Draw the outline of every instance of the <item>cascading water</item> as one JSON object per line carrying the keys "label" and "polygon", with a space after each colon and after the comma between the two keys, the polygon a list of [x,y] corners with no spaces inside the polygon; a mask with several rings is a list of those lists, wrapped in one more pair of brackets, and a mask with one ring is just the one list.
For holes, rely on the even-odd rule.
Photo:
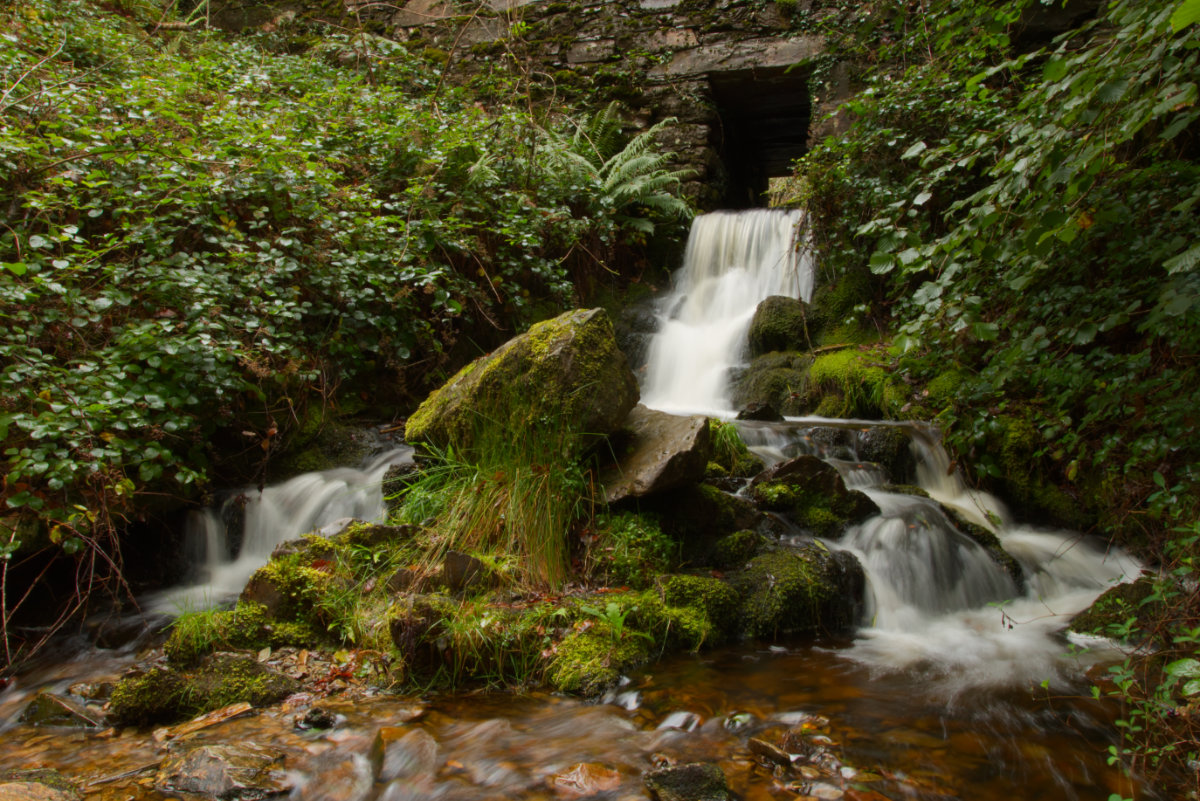
{"label": "cascading water", "polygon": [[[917,424],[904,426],[917,462],[912,477],[898,478],[859,458],[856,444],[869,428],[896,423],[814,420],[772,424],[738,424],[745,440],[768,464],[803,453],[815,455],[836,466],[849,488],[863,490],[880,508],[882,514],[848,530],[834,547],[855,553],[868,577],[868,612],[850,656],[878,669],[920,671],[952,696],[967,686],[1006,685],[1066,676],[1060,657],[1067,649],[1057,633],[1109,585],[1136,576],[1141,566],[1120,552],[1103,553],[1074,533],[1035,530],[1014,524],[1004,506],[988,494],[969,490],[950,466],[935,429]],[[759,302],[773,294],[810,299],[814,268],[795,237],[804,217],[800,212],[761,211],[704,215],[696,219],[673,293],[664,302],[661,330],[651,341],[642,402],[664,411],[729,415],[727,376],[744,351],[749,323]],[[1009,570],[951,520],[951,513],[996,534],[1000,546],[1017,562],[1019,570]],[[887,482],[915,480],[929,497],[889,491]],[[816,425],[842,432],[822,445],[810,434]]]}
{"label": "cascading water", "polygon": [[[410,447],[401,447],[378,455],[359,468],[342,468],[302,474],[283,483],[261,489],[249,489],[230,497],[219,507],[193,512],[188,520],[187,541],[192,563],[199,566],[197,583],[166,591],[146,600],[143,606],[151,611],[177,615],[181,610],[209,607],[227,601],[239,593],[255,570],[267,562],[274,548],[281,543],[345,519],[382,521],[386,514],[381,481],[388,468],[411,460],[413,451]],[[235,541],[226,521],[237,516],[242,518],[240,547]],[[237,506],[243,507],[239,516],[232,513]]]}
{"label": "cascading water", "polygon": [[729,371],[740,362],[755,307],[770,295],[781,295],[809,300],[813,286],[813,264],[799,237],[804,216],[802,211],[754,210],[705,214],[695,218],[686,248],[683,267],[677,272],[674,289],[663,302],[659,332],[651,342],[642,397],[644,404],[663,411],[722,413],[729,409],[728,390]]}

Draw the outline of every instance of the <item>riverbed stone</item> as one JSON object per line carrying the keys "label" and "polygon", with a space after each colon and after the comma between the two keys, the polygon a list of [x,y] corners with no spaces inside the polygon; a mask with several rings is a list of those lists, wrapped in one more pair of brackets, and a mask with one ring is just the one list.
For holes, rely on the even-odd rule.
{"label": "riverbed stone", "polygon": [[38,782],[0,782],[0,801],[76,801],[80,796],[76,793],[69,792]]}
{"label": "riverbed stone", "polygon": [[155,779],[155,787],[161,791],[189,793],[225,801],[253,801],[283,794],[291,789],[291,784],[284,772],[285,753],[280,749],[247,742],[241,742],[234,744],[218,744],[193,747],[169,756],[160,767]]}
{"label": "riverbed stone", "polygon": [[617,344],[609,318],[602,308],[572,311],[534,325],[530,330],[467,365],[426,399],[406,423],[405,436],[409,443],[440,447],[470,448],[479,436],[490,430],[493,436],[527,435],[531,426],[563,426],[569,434],[603,437],[618,429],[638,400],[637,381]]}
{"label": "riverbed stone", "polygon": [[22,723],[44,726],[59,726],[93,728],[102,726],[104,721],[103,714],[90,710],[82,704],[72,700],[43,690],[27,705],[19,718]]}
{"label": "riverbed stone", "polygon": [[377,732],[370,755],[380,781],[392,781],[434,775],[440,764],[440,746],[434,737],[423,729],[398,726],[384,726]]}
{"label": "riverbed stone", "polygon": [[713,455],[709,419],[702,416],[678,416],[651,409],[639,404],[628,414],[620,436],[614,438],[616,462],[602,471],[599,480],[609,504],[629,498],[639,498],[698,483],[704,478],[706,466]]}
{"label": "riverbed stone", "polygon": [[653,798],[659,801],[732,801],[734,797],[729,791],[725,775],[718,765],[710,763],[689,763],[661,768],[644,774],[643,781]]}
{"label": "riverbed stone", "polygon": [[757,306],[748,331],[748,340],[751,357],[757,357],[773,351],[800,351],[808,349],[820,332],[817,319],[808,313],[808,305],[799,299],[777,295],[766,298]]}
{"label": "riverbed stone", "polygon": [[912,438],[908,431],[899,426],[890,426],[878,425],[870,427],[858,434],[856,444],[857,454],[861,460],[879,464],[889,476],[890,481],[900,484],[912,483],[916,476],[916,460],[911,448]]}

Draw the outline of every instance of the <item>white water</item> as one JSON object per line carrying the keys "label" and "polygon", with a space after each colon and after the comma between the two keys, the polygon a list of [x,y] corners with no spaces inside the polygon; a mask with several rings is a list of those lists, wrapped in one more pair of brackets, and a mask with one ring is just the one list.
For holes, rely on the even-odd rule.
{"label": "white water", "polygon": [[[779,424],[739,424],[745,440],[769,463],[809,452],[836,466],[849,486],[868,493],[882,513],[845,533],[840,542],[829,544],[855,553],[868,577],[867,615],[849,656],[880,670],[914,673],[951,697],[970,687],[1030,684],[1075,676],[1085,662],[1064,658],[1070,647],[1061,633],[1068,621],[1111,585],[1137,576],[1142,566],[1118,550],[1103,552],[1075,532],[1037,530],[1017,523],[996,497],[968,488],[950,464],[936,431],[926,426],[908,426],[917,463],[914,477],[886,477],[877,466],[862,463],[855,450],[863,429],[881,423],[811,419]],[[664,411],[729,416],[728,377],[745,352],[748,327],[758,302],[775,293],[810,300],[814,267],[795,239],[803,218],[799,212],[757,211],[706,215],[696,218],[673,293],[664,301],[660,330],[651,343],[642,402]],[[1018,561],[1024,574],[1021,587],[987,550],[957,528],[943,508],[996,533],[1004,550]],[[837,445],[819,446],[806,434],[815,426],[845,428]],[[886,491],[886,481],[916,481],[931,498]]]}
{"label": "white water", "polygon": [[742,362],[748,329],[757,305],[772,294],[810,300],[813,288],[813,263],[799,241],[802,211],[753,210],[705,214],[695,219],[674,288],[662,305],[659,331],[650,343],[646,379],[642,388],[642,402],[652,408],[676,413],[694,412],[727,414],[729,372]]}
{"label": "white water", "polygon": [[[412,460],[412,448],[402,447],[377,456],[359,468],[342,468],[303,474],[280,484],[261,489],[248,489],[229,499],[219,508],[211,508],[192,513],[188,521],[187,546],[193,564],[200,565],[199,576],[193,584],[168,590],[145,600],[144,606],[149,611],[172,614],[206,608],[229,601],[241,591],[252,574],[267,562],[276,546],[306,533],[334,526],[345,518],[381,522],[386,516],[381,480],[390,466]],[[240,549],[232,555],[233,536],[226,529],[230,506],[244,499],[243,532]]]}

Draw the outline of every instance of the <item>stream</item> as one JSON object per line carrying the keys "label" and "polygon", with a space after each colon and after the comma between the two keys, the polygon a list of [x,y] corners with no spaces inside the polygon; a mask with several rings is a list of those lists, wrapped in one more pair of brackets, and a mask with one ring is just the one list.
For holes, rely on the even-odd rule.
{"label": "stream", "polygon": [[[292,798],[399,801],[430,799],[648,798],[641,775],[659,764],[715,761],[741,799],[965,800],[1154,798],[1106,762],[1114,710],[1090,699],[1090,672],[1119,657],[1105,641],[1068,639],[1065,624],[1111,584],[1137,576],[1141,565],[1119,551],[1106,551],[1077,533],[1030,528],[995,498],[968,488],[951,468],[936,431],[927,425],[805,418],[776,423],[738,423],[744,441],[769,464],[807,452],[835,466],[849,487],[866,492],[882,512],[825,545],[854,553],[867,574],[866,610],[858,632],[846,641],[757,643],[664,658],[595,703],[543,693],[403,697],[350,685],[319,702],[338,720],[330,730],[302,730],[294,721],[315,699],[301,697],[191,733],[189,742],[256,744],[283,752]],[[794,239],[801,212],[754,211],[697,217],[684,266],[661,307],[662,325],[650,348],[643,402],[658,409],[731,418],[726,376],[740,362],[753,308],[768,295],[811,296],[814,268]],[[183,610],[230,599],[278,543],[346,517],[383,518],[381,480],[388,466],[411,459],[411,449],[387,449],[364,466],[302,475],[278,486],[247,493],[243,540],[233,544],[225,530],[228,507],[196,515],[192,523],[195,581],[143,600],[149,630]],[[20,712],[39,688],[62,693],[72,684],[112,679],[154,642],[148,634],[115,651],[73,641],[55,661],[15,680],[0,696],[0,769],[54,768],[82,784],[88,799],[164,799],[178,796],[154,790],[153,773],[172,743],[147,731],[38,727],[19,722]],[[864,439],[878,426],[900,426],[911,440],[912,474],[899,479],[858,457]],[[773,742],[798,725],[819,733],[821,775],[765,761],[756,741]],[[992,532],[1020,567],[1020,581],[954,525],[945,508]],[[929,496],[898,491],[892,481],[919,485]]]}

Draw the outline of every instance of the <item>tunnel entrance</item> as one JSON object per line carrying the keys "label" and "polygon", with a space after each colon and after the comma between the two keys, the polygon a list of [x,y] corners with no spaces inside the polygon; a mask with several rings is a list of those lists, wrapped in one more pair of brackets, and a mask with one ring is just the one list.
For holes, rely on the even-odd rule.
{"label": "tunnel entrance", "polygon": [[710,86],[720,123],[715,133],[717,139],[714,143],[725,169],[726,181],[723,202],[728,208],[764,207],[770,178],[790,175],[792,161],[806,152],[812,110],[808,87],[809,70],[784,67],[769,67],[708,73]]}

